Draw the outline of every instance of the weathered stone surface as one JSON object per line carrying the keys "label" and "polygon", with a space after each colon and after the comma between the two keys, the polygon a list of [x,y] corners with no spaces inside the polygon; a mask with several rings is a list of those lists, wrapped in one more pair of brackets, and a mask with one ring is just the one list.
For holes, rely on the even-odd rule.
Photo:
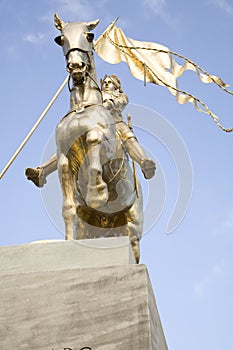
{"label": "weathered stone surface", "polygon": [[99,268],[73,269],[73,270],[30,273],[9,274],[1,276],[0,307],[0,349],[45,350],[57,350],[67,348],[78,350],[82,347],[87,346],[94,350],[113,350],[117,349],[132,350],[163,350],[167,349],[152,291],[145,266],[141,265],[122,266]]}
{"label": "weathered stone surface", "polygon": [[131,245],[128,237],[122,237],[115,237],[92,239],[87,239],[76,241],[41,241],[15,246],[0,247],[0,274],[5,273],[34,272],[41,271],[60,270],[87,267],[98,267],[122,265],[131,263],[135,263],[135,260]]}
{"label": "weathered stone surface", "polygon": [[[70,261],[66,259],[69,253],[75,262],[77,252],[72,245],[63,242],[68,251],[65,256],[56,254],[46,272],[42,252],[39,259],[32,263],[33,257],[28,253],[16,248],[14,259],[18,261],[18,265],[5,271],[1,265],[0,312],[0,349],[37,350],[62,350],[66,349],[79,350],[83,347],[89,347],[93,350],[143,350],[166,350],[167,348],[147,270],[144,265],[128,264],[119,258],[118,265],[112,266],[85,268],[70,268]],[[47,253],[55,254],[51,243],[31,245],[31,255],[35,254],[34,247]],[[52,270],[56,266],[55,262],[63,258],[63,267],[58,261],[59,268]],[[7,257],[12,258],[12,253],[4,256],[4,263],[7,264]],[[25,264],[32,264],[33,268],[26,268]],[[94,260],[98,260],[97,252]],[[5,247],[2,251],[11,247]]]}

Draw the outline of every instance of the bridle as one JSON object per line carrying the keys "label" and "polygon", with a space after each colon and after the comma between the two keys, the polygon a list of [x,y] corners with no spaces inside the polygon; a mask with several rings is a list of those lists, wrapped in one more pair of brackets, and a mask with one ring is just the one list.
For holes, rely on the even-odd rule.
{"label": "bridle", "polygon": [[70,53],[70,52],[77,51],[85,53],[89,56],[88,53],[92,51],[86,51],[79,48],[71,48],[66,54],[65,56],[67,60],[68,58],[68,57]]}
{"label": "bridle", "polygon": [[[85,76],[90,78],[94,83],[96,85],[96,89],[101,93],[102,93],[99,86],[97,82],[91,75],[88,70],[90,69],[91,65],[90,55],[92,54],[92,51],[86,51],[79,48],[73,48],[69,50],[65,56],[66,60],[68,60],[70,52],[74,52],[76,51],[87,54],[88,62],[84,64],[87,66],[87,69],[85,73]],[[80,86],[84,84],[85,83],[85,79],[83,76],[79,81],[75,81],[75,85],[78,86]],[[72,89],[71,86],[70,81],[72,78],[71,72],[69,72],[68,87],[70,93]]]}

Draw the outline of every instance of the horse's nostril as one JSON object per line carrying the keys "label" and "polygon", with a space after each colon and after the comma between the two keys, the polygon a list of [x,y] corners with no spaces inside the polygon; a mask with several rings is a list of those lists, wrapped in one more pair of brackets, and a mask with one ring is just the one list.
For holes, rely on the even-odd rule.
{"label": "horse's nostril", "polygon": [[67,66],[67,71],[69,71],[69,73],[72,69],[72,63],[68,63]]}
{"label": "horse's nostril", "polygon": [[77,66],[79,68],[84,68],[85,65],[84,62],[80,62],[82,63],[78,63]]}
{"label": "horse's nostril", "polygon": [[86,65],[82,62],[78,63],[68,63],[67,66],[69,69],[75,69],[84,68],[85,66]]}

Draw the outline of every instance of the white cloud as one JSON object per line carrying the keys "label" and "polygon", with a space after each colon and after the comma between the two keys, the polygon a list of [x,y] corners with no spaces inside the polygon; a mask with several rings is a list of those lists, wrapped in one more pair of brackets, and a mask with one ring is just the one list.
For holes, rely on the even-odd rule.
{"label": "white cloud", "polygon": [[96,15],[95,14],[97,8],[104,8],[104,6],[108,0],[100,0],[95,2],[86,0],[57,0],[56,3],[56,7],[54,7],[55,11],[64,15],[72,19],[72,17],[76,19],[77,20],[82,19],[83,21],[87,20],[91,20],[95,19]]}
{"label": "white cloud", "polygon": [[45,41],[45,35],[40,33],[36,34],[28,34],[23,37],[23,40],[30,43],[35,44],[41,43]]}
{"label": "white cloud", "polygon": [[166,6],[166,0],[144,0],[143,3],[143,5],[153,12],[156,15],[161,15],[163,16],[165,12]]}
{"label": "white cloud", "polygon": [[92,17],[93,8],[94,7],[90,5],[89,1],[78,0],[60,0],[58,1],[60,9],[60,10],[69,16],[74,14],[74,13],[82,16],[83,19]]}
{"label": "white cloud", "polygon": [[220,282],[218,281],[221,279],[226,275],[224,259],[222,261],[212,266],[212,267],[207,275],[194,283],[194,291],[195,295],[199,298],[203,297],[207,294],[209,289],[215,287],[213,286]]}
{"label": "white cloud", "polygon": [[213,4],[221,9],[227,13],[227,14],[232,15],[233,15],[233,5],[229,4],[228,0],[212,0],[211,3],[213,3]]}
{"label": "white cloud", "polygon": [[20,52],[19,48],[15,45],[10,45],[8,46],[3,50],[6,51],[7,56],[12,59],[18,59],[19,55],[20,57]]}
{"label": "white cloud", "polygon": [[214,225],[212,224],[213,229],[212,227],[211,234],[214,236],[218,236],[230,233],[232,233],[233,229],[233,209],[231,210],[229,210],[225,213],[216,217],[215,216]]}
{"label": "white cloud", "polygon": [[17,47],[12,45],[13,46],[10,46],[6,47],[7,52],[10,56],[14,56],[15,55],[17,51]]}
{"label": "white cloud", "polygon": [[41,20],[47,22],[51,24],[51,19],[52,21],[56,11],[60,17],[65,21],[70,21],[68,22],[77,21],[87,21],[97,19],[96,13],[98,9],[105,10],[105,4],[110,0],[100,0],[94,2],[90,0],[53,0],[53,4],[52,9],[42,16],[41,15]]}
{"label": "white cloud", "polygon": [[170,14],[167,8],[167,5],[166,0],[143,0],[142,3],[145,12],[145,16],[148,18],[149,18],[153,15],[154,16],[158,16],[168,24],[173,27],[176,27],[177,25],[177,20],[173,17]]}

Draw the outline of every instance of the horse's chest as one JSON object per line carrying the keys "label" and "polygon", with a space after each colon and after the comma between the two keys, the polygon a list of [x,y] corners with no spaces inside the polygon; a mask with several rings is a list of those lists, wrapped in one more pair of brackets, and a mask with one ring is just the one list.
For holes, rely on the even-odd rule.
{"label": "horse's chest", "polygon": [[56,129],[56,140],[58,148],[63,152],[67,152],[77,140],[81,137],[83,138],[89,130],[93,129],[96,125],[96,123],[89,120],[84,116],[86,115],[77,115],[76,113],[72,113],[70,116],[64,117],[58,125]]}

